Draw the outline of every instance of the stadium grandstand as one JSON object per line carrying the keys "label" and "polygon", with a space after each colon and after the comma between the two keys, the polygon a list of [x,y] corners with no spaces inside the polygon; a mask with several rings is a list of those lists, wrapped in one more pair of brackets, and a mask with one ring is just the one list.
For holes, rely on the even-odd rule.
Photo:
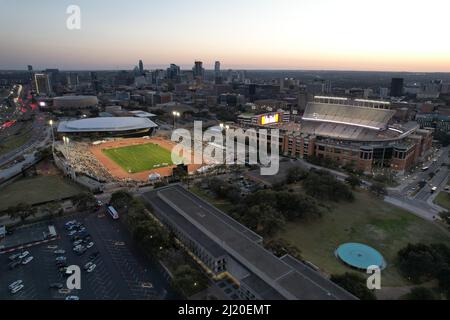
{"label": "stadium grandstand", "polygon": [[347,105],[319,103],[314,102],[307,105],[303,118],[304,121],[312,121],[326,123],[339,124],[352,126],[376,130],[382,130],[386,129],[388,123],[394,115],[395,111],[387,109],[380,109],[368,107],[363,107]]}
{"label": "stadium grandstand", "polygon": [[397,123],[393,122],[395,111],[390,109],[390,102],[357,99],[353,100],[339,97],[315,97],[314,101],[309,103],[306,108],[300,124],[300,130],[294,130],[284,133],[282,150],[285,155],[296,158],[326,158],[334,160],[340,165],[352,165],[357,169],[371,174],[375,168],[390,168],[403,174],[428,154],[431,147],[432,137],[432,131],[420,129],[416,122]]}

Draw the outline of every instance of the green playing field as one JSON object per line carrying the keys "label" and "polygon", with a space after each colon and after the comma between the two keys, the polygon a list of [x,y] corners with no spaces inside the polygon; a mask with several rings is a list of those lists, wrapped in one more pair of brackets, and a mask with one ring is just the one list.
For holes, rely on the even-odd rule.
{"label": "green playing field", "polygon": [[136,173],[149,170],[161,168],[173,165],[171,158],[171,152],[163,148],[156,144],[150,143],[138,145],[102,150],[104,154],[119,165],[125,170],[130,173]]}

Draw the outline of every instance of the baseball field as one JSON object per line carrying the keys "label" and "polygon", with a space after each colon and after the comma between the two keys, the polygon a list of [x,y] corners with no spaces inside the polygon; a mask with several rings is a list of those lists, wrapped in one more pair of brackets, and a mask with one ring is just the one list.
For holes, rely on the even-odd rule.
{"label": "baseball field", "polygon": [[135,173],[167,167],[173,165],[171,158],[171,152],[157,144],[149,143],[144,144],[132,145],[123,147],[107,149],[102,150],[103,153],[127,172],[130,173]]}

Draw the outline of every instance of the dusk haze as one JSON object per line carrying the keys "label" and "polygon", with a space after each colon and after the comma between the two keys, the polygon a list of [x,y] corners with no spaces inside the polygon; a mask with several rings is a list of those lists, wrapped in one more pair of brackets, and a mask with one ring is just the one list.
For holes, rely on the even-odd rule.
{"label": "dusk haze", "polygon": [[[180,0],[169,1],[135,0],[127,2],[114,0],[81,1],[29,0],[0,0],[0,35],[2,42],[0,69],[16,69],[28,63],[38,66],[58,66],[64,70],[97,69],[118,69],[130,67],[130,59],[143,58],[155,67],[176,61],[183,67],[188,66],[193,59],[202,59],[211,68],[215,59],[220,58],[226,68],[267,69],[363,70],[406,71],[450,71],[450,42],[441,36],[448,28],[448,15],[450,4],[447,0],[430,0],[425,2],[418,0],[276,0],[215,1],[197,0],[188,1]],[[76,32],[65,29],[65,8],[72,3],[81,6],[82,28]],[[14,37],[9,36],[9,26],[14,24]]]}

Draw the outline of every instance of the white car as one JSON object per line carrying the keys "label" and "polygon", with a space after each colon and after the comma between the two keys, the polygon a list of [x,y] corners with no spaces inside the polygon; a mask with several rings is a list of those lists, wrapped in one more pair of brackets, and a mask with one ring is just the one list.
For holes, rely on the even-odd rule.
{"label": "white car", "polygon": [[20,259],[22,259],[26,257],[30,254],[28,251],[25,251],[21,253],[18,257]]}
{"label": "white car", "polygon": [[67,251],[61,249],[59,250],[54,251],[54,254],[59,255],[67,253],[65,252]]}
{"label": "white car", "polygon": [[24,265],[25,265],[32,261],[34,258],[33,256],[29,256],[23,260],[22,263]]}
{"label": "white car", "polygon": [[75,247],[76,247],[82,243],[84,241],[82,240],[78,240],[74,242],[73,245]]}
{"label": "white car", "polygon": [[68,296],[64,299],[67,300],[76,301],[80,299],[78,298],[80,297],[76,296],[71,295],[73,296]]}
{"label": "white car", "polygon": [[95,270],[96,266],[96,264],[92,264],[86,271],[86,272],[90,273]]}
{"label": "white car", "polygon": [[24,288],[24,286],[25,285],[21,284],[17,286],[12,289],[11,288],[11,293],[14,294],[18,292]]}
{"label": "white car", "polygon": [[22,284],[23,282],[22,280],[18,280],[12,283],[8,286],[9,290],[11,290],[16,287]]}
{"label": "white car", "polygon": [[73,230],[69,232],[68,235],[68,236],[72,236],[76,234],[78,232],[75,230]]}
{"label": "white car", "polygon": [[92,248],[94,246],[94,242],[89,242],[86,246],[87,249]]}
{"label": "white car", "polygon": [[85,264],[84,267],[85,270],[89,269],[93,264],[93,262],[89,262]]}
{"label": "white car", "polygon": [[22,253],[17,253],[15,254],[14,254],[10,256],[9,257],[10,260],[13,261],[17,259],[21,254]]}

